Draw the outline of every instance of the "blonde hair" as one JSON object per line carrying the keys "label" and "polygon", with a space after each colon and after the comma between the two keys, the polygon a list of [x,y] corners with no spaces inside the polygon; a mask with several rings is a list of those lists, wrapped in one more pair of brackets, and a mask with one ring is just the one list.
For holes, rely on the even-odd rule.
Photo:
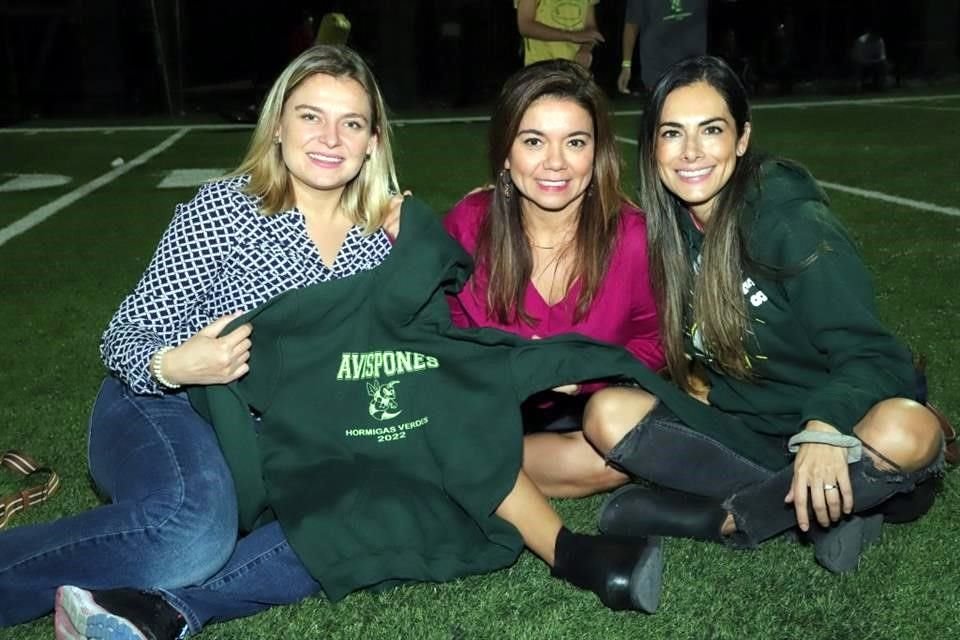
{"label": "blonde hair", "polygon": [[279,125],[284,105],[292,92],[305,80],[317,74],[353,79],[365,89],[370,101],[372,130],[378,139],[356,177],[347,184],[341,196],[340,207],[344,214],[368,234],[380,229],[389,210],[391,198],[397,191],[396,171],[392,152],[391,133],[384,101],[373,74],[359,55],[347,47],[335,45],[317,45],[306,50],[287,66],[274,83],[265,99],[246,154],[238,167],[228,176],[250,176],[244,192],[259,199],[260,212],[270,216],[295,206],[295,197],[289,172],[283,161],[280,146],[275,143],[275,134]]}

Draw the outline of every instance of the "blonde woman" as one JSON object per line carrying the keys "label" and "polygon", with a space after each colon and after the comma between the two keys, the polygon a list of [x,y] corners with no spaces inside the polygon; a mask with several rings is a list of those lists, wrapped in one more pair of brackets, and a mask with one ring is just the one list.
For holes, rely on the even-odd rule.
{"label": "blonde woman", "polygon": [[190,385],[226,384],[245,374],[251,337],[248,325],[220,335],[232,318],[288,290],[343,277],[377,266],[392,250],[385,222],[396,221],[402,199],[395,197],[396,179],[383,100],[370,72],[359,56],[344,48],[321,46],[306,51],[282,73],[268,96],[244,160],[233,174],[202,186],[190,202],[179,205],[138,285],[122,302],[104,334],[100,348],[108,372],[91,413],[88,467],[98,490],[110,501],[106,505],[54,522],[15,528],[0,535],[0,626],[15,624],[50,612],[58,585],[77,584],[93,590],[127,586],[174,588],[203,582],[225,565],[237,542],[237,516],[233,482],[212,427],[193,410],[183,390]]}
{"label": "blonde woman", "polygon": [[[238,311],[249,310],[286,291],[375,269],[391,251],[403,200],[397,196],[388,127],[379,90],[363,61],[348,49],[318,45],[291,62],[269,93],[246,158],[232,175],[204,186],[190,203],[180,207],[139,284],[123,303],[104,335],[103,354],[112,375],[104,383],[91,420],[91,475],[113,503],[58,522],[13,530],[0,538],[0,625],[13,624],[48,613],[54,601],[57,639],[172,640],[200,630],[207,622],[243,616],[320,593],[323,587],[305,567],[276,520],[238,538],[237,493],[212,427],[193,410],[182,387],[232,383],[247,372],[252,330],[245,324],[223,333]],[[553,575],[595,593],[610,608],[655,610],[660,596],[661,555],[657,542],[615,537],[579,535],[568,531],[535,485],[520,471],[513,489],[499,504],[495,514],[517,529],[526,545],[551,567]]]}

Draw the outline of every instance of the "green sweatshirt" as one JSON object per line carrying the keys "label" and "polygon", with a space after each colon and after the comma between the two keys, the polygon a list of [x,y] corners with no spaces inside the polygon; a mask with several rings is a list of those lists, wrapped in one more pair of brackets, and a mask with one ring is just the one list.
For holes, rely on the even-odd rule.
{"label": "green sweatshirt", "polygon": [[[756,269],[746,269],[742,288],[750,318],[750,335],[744,340],[755,380],[745,381],[732,378],[712,367],[695,334],[689,345],[690,354],[706,364],[712,388],[708,401],[719,410],[737,417],[751,429],[759,433],[788,436],[800,431],[808,420],[822,420],[847,434],[874,404],[889,397],[912,397],[916,387],[910,352],[885,328],[878,318],[870,276],[849,236],[830,210],[827,197],[805,169],[770,160],[763,165],[759,189],[749,195],[743,219],[749,254],[763,265],[794,270],[778,277],[765,276]],[[703,236],[686,215],[681,226],[694,264],[699,258]]]}
{"label": "green sweatshirt", "polygon": [[444,291],[459,291],[470,272],[471,260],[426,207],[409,198],[403,205],[400,236],[390,255],[374,270],[284,294],[235,321],[253,323],[250,372],[236,383],[191,389],[193,405],[214,425],[236,483],[242,527],[250,529],[276,516],[295,551],[332,601],[354,590],[411,581],[440,581],[510,565],[523,547],[516,529],[493,514],[515,483],[522,459],[521,401],[536,392],[562,384],[626,373],[682,404],[687,400],[619,346],[598,344],[574,335],[533,342],[493,329],[458,329],[452,325]]}
{"label": "green sweatshirt", "polygon": [[[847,432],[871,405],[888,396],[909,395],[913,378],[909,355],[877,321],[869,278],[849,239],[828,211],[825,198],[807,174],[778,164],[765,168],[762,191],[754,196],[749,235],[753,255],[772,265],[796,265],[817,251],[819,256],[801,272],[779,281],[751,275],[743,282],[755,332],[747,343],[757,380],[744,383],[711,371],[711,407],[696,401],[645,367],[623,348],[569,335],[533,342],[493,329],[453,328],[444,294],[459,291],[471,271],[470,257],[447,235],[430,209],[409,198],[403,205],[400,236],[389,257],[374,270],[284,294],[235,321],[254,324],[249,374],[233,384],[190,389],[193,405],[214,425],[236,483],[242,528],[250,529],[275,516],[296,552],[332,601],[352,591],[410,581],[440,581],[510,565],[523,547],[518,531],[493,513],[514,485],[522,460],[521,402],[534,393],[560,384],[605,378],[625,378],[652,392],[691,428],[774,470],[789,463],[783,440],[810,419],[820,418]],[[691,223],[685,230],[695,257],[701,240]]]}

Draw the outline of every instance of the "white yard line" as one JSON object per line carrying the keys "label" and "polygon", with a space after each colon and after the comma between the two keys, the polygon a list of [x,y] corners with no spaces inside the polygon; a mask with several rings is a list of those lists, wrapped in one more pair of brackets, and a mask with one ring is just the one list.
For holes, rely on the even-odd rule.
{"label": "white yard line", "polygon": [[[88,126],[53,128],[0,128],[0,134],[20,134],[98,132],[108,134],[119,131],[169,131],[185,129],[191,131],[250,130],[253,124],[199,124],[197,125],[157,125],[96,127]],[[792,109],[860,105],[880,105],[915,102],[929,102],[943,100],[960,99],[960,94],[944,94],[925,96],[899,96],[811,101],[761,103],[752,105],[752,110]],[[396,118],[390,121],[399,126],[411,125],[471,123],[488,122],[489,116],[483,115],[465,115],[461,116],[421,118]],[[643,112],[638,109],[614,111],[615,116],[635,116]]]}
{"label": "white yard line", "polygon": [[[57,132],[98,132],[110,134],[116,131],[176,131],[172,136],[132,160],[81,186],[32,212],[0,230],[0,245],[25,232],[95,190],[109,183],[130,170],[143,164],[171,146],[190,131],[234,130],[249,129],[252,125],[223,124],[217,125],[118,127],[92,127],[0,129],[0,134],[7,133],[31,134]],[[851,105],[888,105],[910,102],[924,102],[960,98],[960,94],[946,94],[936,96],[872,98],[788,103],[777,103],[754,105],[753,109],[800,108]],[[878,200],[920,210],[960,217],[960,208],[948,207],[835,183],[819,181],[823,187],[866,198]],[[465,116],[449,118],[396,119],[395,124],[433,124],[479,122],[488,120],[487,116]],[[637,145],[634,139],[617,136],[618,140],[626,144]],[[641,111],[620,111],[616,115],[636,115]],[[945,106],[942,110],[955,110]]]}
{"label": "white yard line", "polygon": [[917,105],[887,104],[889,105],[880,105],[889,108],[893,108],[917,110],[938,111],[956,112],[960,111],[960,107],[937,106]]}
{"label": "white yard line", "polygon": [[[822,187],[870,199],[874,199],[924,211],[939,213],[952,216],[960,216],[960,208],[943,206],[884,193],[877,191],[848,186],[836,183],[819,180],[817,181]],[[636,146],[637,142],[633,139],[617,136],[617,140],[625,144]]]}
{"label": "white yard line", "polygon": [[120,176],[137,167],[142,165],[170,147],[189,132],[189,128],[182,128],[162,142],[122,165],[63,195],[51,202],[38,208],[16,221],[0,230],[0,247],[11,239],[29,230],[97,189],[112,182]]}
{"label": "white yard line", "polygon": [[960,208],[943,206],[887,194],[877,191],[857,188],[835,183],[823,181],[818,181],[820,185],[826,188],[866,198],[878,200],[924,211],[934,212],[952,216],[960,216]]}
{"label": "white yard line", "polygon": [[[897,96],[866,98],[834,99],[830,100],[814,101],[779,102],[752,104],[750,110],[793,109],[815,108],[820,107],[885,105],[914,102],[927,102],[956,99],[960,98],[960,94],[941,94],[943,95],[919,96]],[[617,111],[615,115],[639,115],[643,111],[639,110]]]}
{"label": "white yard line", "polygon": [[182,131],[188,132],[193,131],[251,130],[254,125],[250,124],[223,124],[182,125],[178,124],[168,125],[105,126],[44,127],[36,128],[0,128],[0,134],[22,134],[33,135],[47,133],[98,133],[109,135],[119,132]]}

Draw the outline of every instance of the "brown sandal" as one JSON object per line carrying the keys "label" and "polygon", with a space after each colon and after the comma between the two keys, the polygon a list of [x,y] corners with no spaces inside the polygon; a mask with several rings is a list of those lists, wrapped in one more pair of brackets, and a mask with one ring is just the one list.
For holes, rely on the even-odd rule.
{"label": "brown sandal", "polygon": [[945,451],[944,457],[946,462],[951,465],[956,465],[960,460],[960,443],[957,442],[957,435],[954,428],[946,416],[937,408],[928,402],[926,406],[937,418],[944,437]]}
{"label": "brown sandal", "polygon": [[32,479],[45,475],[47,479],[40,484],[32,485],[13,493],[0,497],[0,529],[4,528],[14,514],[28,507],[36,505],[45,501],[57,491],[60,485],[59,475],[51,469],[39,466],[30,456],[14,450],[9,450],[0,455],[0,467],[7,468],[24,477]]}

